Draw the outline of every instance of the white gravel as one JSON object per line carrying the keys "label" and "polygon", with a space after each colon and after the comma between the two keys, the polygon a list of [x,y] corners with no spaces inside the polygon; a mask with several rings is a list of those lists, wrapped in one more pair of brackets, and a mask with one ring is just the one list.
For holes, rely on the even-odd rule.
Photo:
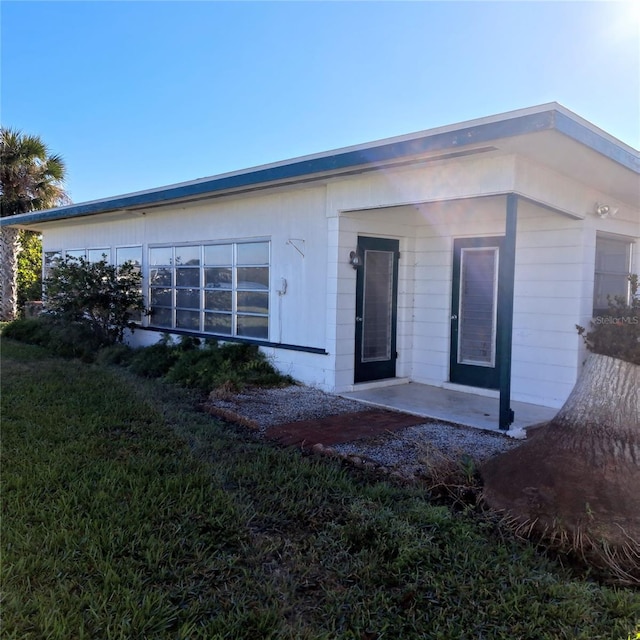
{"label": "white gravel", "polygon": [[216,397],[215,392],[210,396],[210,404],[218,408],[234,412],[256,423],[261,433],[268,427],[290,422],[317,419],[333,415],[361,411],[367,408],[363,403],[346,399],[304,385],[292,385],[281,388],[253,388],[241,393]]}
{"label": "white gravel", "polygon": [[[433,454],[456,458],[467,456],[477,462],[517,446],[519,442],[503,435],[468,427],[448,424],[425,419],[425,423],[396,431],[333,446],[332,450],[343,456],[357,456],[387,468],[401,469],[407,474],[417,473],[427,457],[433,459]],[[210,398],[210,405],[231,414],[236,414],[248,420],[262,433],[269,427],[274,425],[370,409],[370,405],[347,399],[302,385],[293,385],[288,387],[269,389],[252,389],[239,394]]]}

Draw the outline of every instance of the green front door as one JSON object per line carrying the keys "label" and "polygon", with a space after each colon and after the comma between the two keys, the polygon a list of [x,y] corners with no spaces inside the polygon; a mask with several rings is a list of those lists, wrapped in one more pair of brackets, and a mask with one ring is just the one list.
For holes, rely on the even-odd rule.
{"label": "green front door", "polygon": [[454,239],[450,357],[450,382],[484,388],[495,389],[499,388],[499,361],[497,345],[498,270],[503,237],[485,237]]}
{"label": "green front door", "polygon": [[354,382],[361,382],[395,377],[396,373],[397,284],[398,276],[399,241],[380,238],[358,237],[358,251],[363,263],[357,268],[356,285],[355,353]]}

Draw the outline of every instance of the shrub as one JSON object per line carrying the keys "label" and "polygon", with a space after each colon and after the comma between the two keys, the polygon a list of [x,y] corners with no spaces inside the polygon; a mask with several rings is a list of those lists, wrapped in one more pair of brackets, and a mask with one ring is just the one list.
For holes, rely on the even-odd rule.
{"label": "shrub", "polygon": [[165,376],[178,359],[179,353],[175,347],[164,341],[145,348],[136,350],[132,356],[129,365],[131,370],[138,375],[143,377],[154,378]]}
{"label": "shrub", "polygon": [[49,325],[48,342],[46,346],[53,354],[66,358],[78,358],[85,362],[92,362],[101,346],[101,342],[96,335],[87,324],[78,322],[67,323],[63,324],[49,320],[44,321]]}
{"label": "shrub", "polygon": [[189,387],[198,388],[205,391],[217,385],[215,381],[219,375],[223,365],[218,349],[208,347],[204,349],[183,351],[175,364],[167,374],[167,380],[178,383]]}
{"label": "shrub", "polygon": [[96,360],[97,364],[115,365],[125,366],[129,365],[136,352],[125,344],[118,343],[116,344],[101,348],[96,355]]}
{"label": "shrub", "polygon": [[277,372],[265,356],[256,345],[235,343],[226,343],[220,346],[213,342],[200,349],[183,350],[173,367],[167,372],[167,379],[178,384],[206,391],[222,387],[228,390],[242,390],[246,385],[265,386],[273,386],[292,383],[292,379]]}
{"label": "shrub", "polygon": [[53,354],[63,357],[76,357],[88,362],[94,360],[101,364],[110,364],[126,366],[137,375],[148,378],[165,378],[170,382],[207,392],[222,388],[227,392],[238,392],[248,385],[270,387],[296,383],[294,379],[280,374],[256,345],[229,343],[219,344],[214,340],[207,340],[203,347],[200,339],[189,336],[183,337],[175,344],[167,334],[155,345],[134,350],[121,343],[104,346],[88,324],[80,322],[63,323],[54,318],[45,315],[35,319],[21,319],[8,324],[2,332],[7,337],[20,341],[43,346]]}
{"label": "shrub", "polygon": [[588,349],[593,352],[627,361],[636,364],[640,364],[640,299],[638,295],[638,274],[631,274],[629,278],[631,293],[631,301],[629,305],[624,297],[618,296],[608,299],[609,303],[608,313],[593,319],[590,324],[592,330],[588,331],[583,327],[576,324],[577,331],[583,338]]}
{"label": "shrub", "polygon": [[[8,338],[31,344],[44,345],[44,324],[42,320],[38,319],[18,319],[7,324],[3,329],[3,335]],[[47,337],[46,342],[49,342]]]}
{"label": "shrub", "polygon": [[141,274],[133,264],[129,262],[119,266],[109,264],[105,259],[95,262],[89,262],[82,258],[69,257],[56,261],[44,283],[46,292],[45,307],[49,315],[61,325],[82,324],[95,336],[97,346],[114,344],[123,341],[125,328],[134,329],[136,325],[132,320],[134,316],[145,312],[141,289]]}
{"label": "shrub", "polygon": [[51,354],[66,358],[79,358],[87,362],[92,361],[100,346],[99,341],[89,327],[82,323],[73,322],[66,324],[62,324],[47,316],[42,316],[35,319],[19,319],[8,324],[3,331],[3,335],[12,339],[27,343],[41,346],[47,349]]}

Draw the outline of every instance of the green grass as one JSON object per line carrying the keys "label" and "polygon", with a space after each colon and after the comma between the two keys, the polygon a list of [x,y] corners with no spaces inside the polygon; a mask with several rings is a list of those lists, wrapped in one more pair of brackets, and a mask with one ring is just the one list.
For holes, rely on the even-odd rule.
{"label": "green grass", "polygon": [[197,395],[166,383],[136,378],[127,370],[49,358],[42,349],[5,340],[2,346],[2,638],[299,639],[487,639],[628,638],[640,617],[640,593],[581,580],[524,545],[504,537],[491,523],[429,503],[421,489],[396,486],[343,468],[339,462],[270,447],[195,410]]}

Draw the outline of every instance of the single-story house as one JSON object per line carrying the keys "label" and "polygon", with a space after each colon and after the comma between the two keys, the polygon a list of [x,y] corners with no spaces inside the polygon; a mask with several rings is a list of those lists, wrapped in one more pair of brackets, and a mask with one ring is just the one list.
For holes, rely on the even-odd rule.
{"label": "single-story house", "polygon": [[414,382],[500,397],[500,426],[506,429],[511,421],[510,399],[556,408],[561,406],[574,386],[586,353],[574,325],[587,325],[595,310],[606,306],[607,293],[629,295],[627,275],[640,270],[636,244],[640,236],[640,153],[555,102],[480,119],[159,188],[2,219],[2,223],[42,232],[45,263],[62,254],[98,259],[105,253],[116,263],[133,260],[141,265],[147,302],[152,311],[131,338],[136,344],[149,344],[165,332],[261,344],[278,368],[303,382],[331,392],[348,392],[366,385]]}

